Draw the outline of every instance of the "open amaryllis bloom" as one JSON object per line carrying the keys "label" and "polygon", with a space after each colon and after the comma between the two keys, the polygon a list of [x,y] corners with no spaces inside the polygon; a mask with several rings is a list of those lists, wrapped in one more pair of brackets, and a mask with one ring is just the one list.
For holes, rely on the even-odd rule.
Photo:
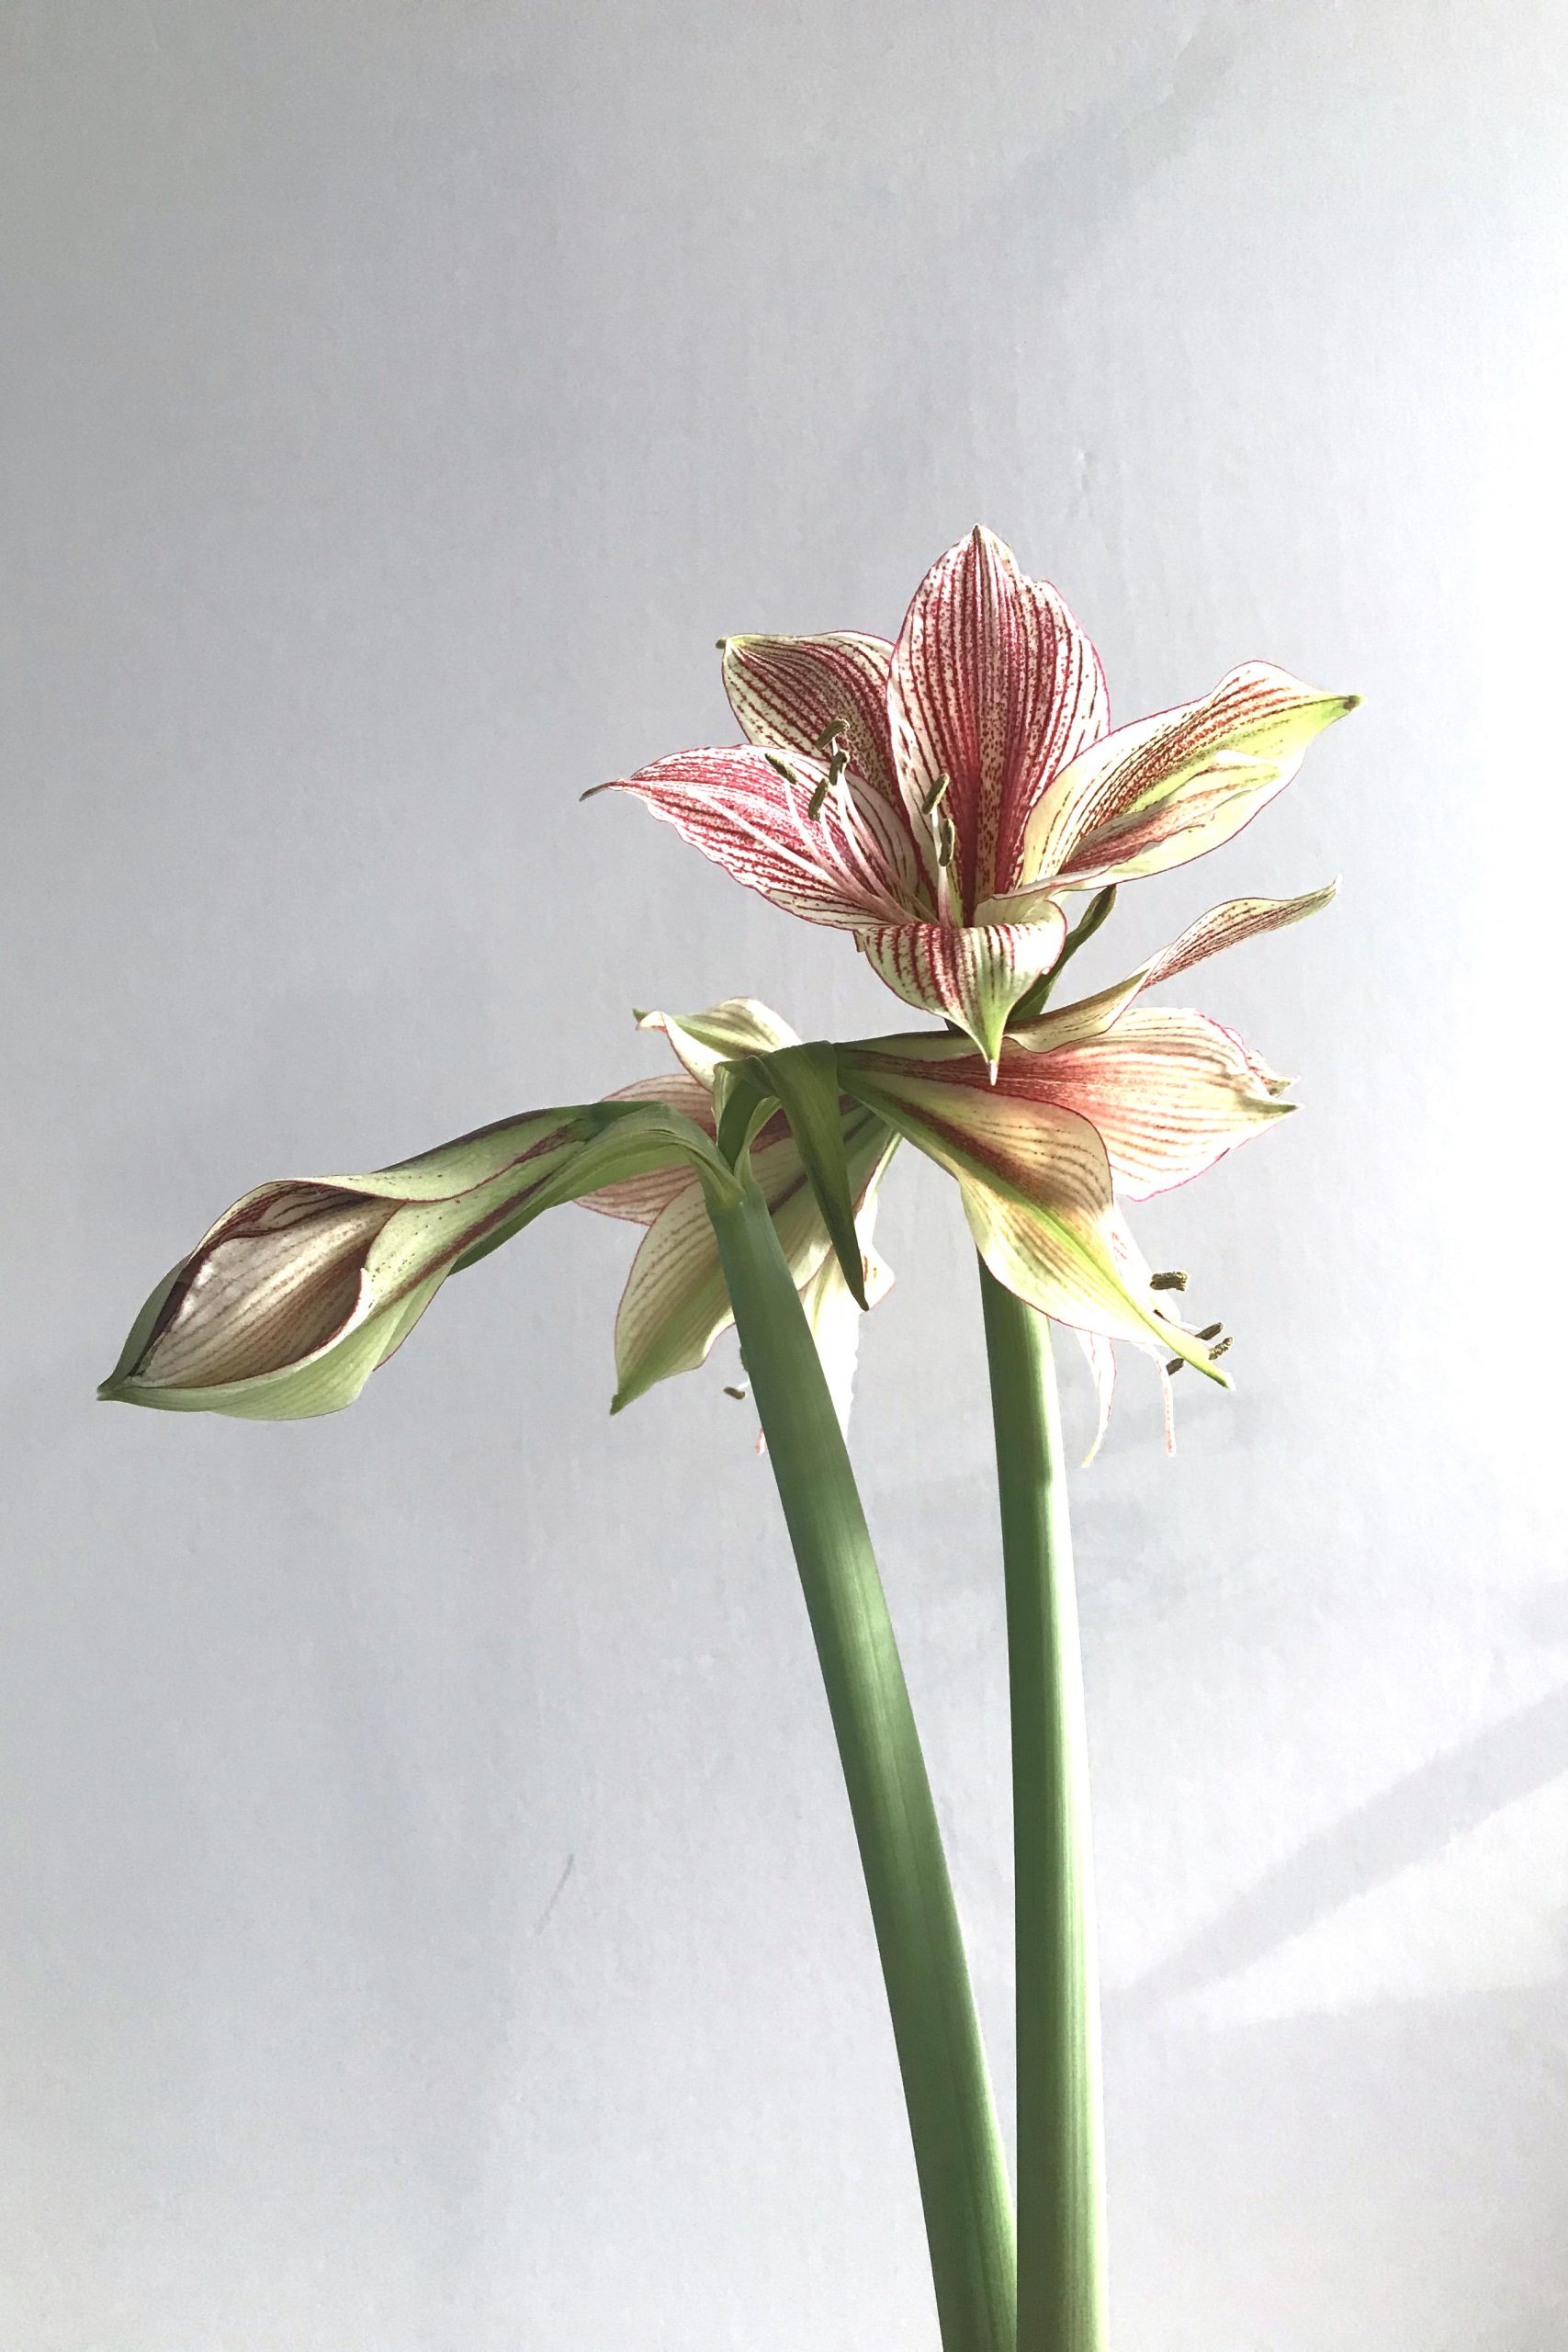
{"label": "open amaryllis bloom", "polygon": [[1168,869],[1231,839],[1294,774],[1312,738],[1359,698],[1316,692],[1278,667],[1255,661],[1231,671],[1209,695],[1109,732],[1104,675],[1093,646],[1053,586],[1022,577],[1009,548],[979,526],[934,564],[915,594],[896,643],[857,633],[722,639],[726,688],[748,744],[679,752],[600,789],[629,790],[730,874],[790,912],[852,932],[874,968],[903,1000],[961,1026],[994,1069],[1007,1019],[1060,958],[1066,934],[1062,895]]}
{"label": "open amaryllis bloom", "polygon": [[[1169,1406],[1168,1366],[1187,1363],[1224,1383],[1218,1327],[1195,1333],[1179,1316],[1169,1279],[1151,1270],[1128,1228],[1122,1207],[1186,1182],[1294,1107],[1281,1099],[1284,1082],[1235,1033],[1198,1011],[1141,1005],[1142,994],[1232,944],[1298,921],[1329,902],[1332,887],[1289,900],[1237,899],[1215,908],[1125,979],[1010,1032],[992,1064],[964,1035],[929,1031],[865,1041],[834,1049],[868,1304],[875,1304],[892,1282],[870,1248],[874,1197],[896,1142],[906,1139],[955,1177],[978,1249],[994,1275],[1027,1303],[1079,1333],[1097,1384],[1102,1435],[1114,1378],[1112,1342],[1124,1340],[1159,1364]],[[649,1225],[616,1328],[624,1397],[700,1360],[729,1317],[694,1173],[674,1168],[648,1185],[622,1185],[582,1204]],[[797,1148],[777,1119],[762,1130],[757,1157],[842,1411],[846,1414],[859,1314],[812,1204]],[[641,1016],[668,1036],[687,1075],[644,1081],[641,1089],[697,1119],[726,1058],[791,1042],[786,1023],[754,1001],[733,1001],[702,1014]],[[702,1301],[689,1319],[671,1300]]]}

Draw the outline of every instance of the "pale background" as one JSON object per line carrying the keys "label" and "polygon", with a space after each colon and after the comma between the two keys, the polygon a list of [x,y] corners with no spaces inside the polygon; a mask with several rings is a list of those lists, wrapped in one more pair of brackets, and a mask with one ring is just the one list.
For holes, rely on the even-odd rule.
{"label": "pale background", "polygon": [[[658,1066],[627,1008],[759,991],[817,1034],[885,1024],[889,1002],[848,949],[742,893],[634,808],[576,796],[645,757],[728,733],[711,642],[723,630],[852,625],[893,632],[920,570],[976,518],[1062,585],[1102,646],[1120,718],[1198,692],[1247,655],[1367,695],[1282,803],[1210,863],[1126,896],[1103,974],[1225,894],[1346,881],[1333,913],[1186,984],[1300,1080],[1303,1114],[1141,1224],[1239,1331],[1234,1400],[1187,1384],[1175,1464],[1138,1380],[1077,1500],[1103,1905],[1117,2341],[1135,2352],[1551,2352],[1568,2339],[1568,1580],[1563,1537],[1556,880],[1562,834],[1564,19],[1551,6],[1255,0],[750,6],[14,1],[0,13],[6,1010],[1,2346],[20,2352],[933,2352],[927,2277],[889,2036],[819,1690],[768,1478],[718,1366],[605,1418],[625,1229],[565,1212],[456,1287],[351,1416],[278,1430],[102,1409],[91,1396],[146,1288],[231,1197],[267,1174],[375,1164],[526,1104],[579,1097]],[[855,1444],[941,1794],[996,2064],[1010,2071],[1003,1679],[982,1359],[966,1239],[944,1184],[900,1165],[884,1229],[899,1286],[868,1333]]]}

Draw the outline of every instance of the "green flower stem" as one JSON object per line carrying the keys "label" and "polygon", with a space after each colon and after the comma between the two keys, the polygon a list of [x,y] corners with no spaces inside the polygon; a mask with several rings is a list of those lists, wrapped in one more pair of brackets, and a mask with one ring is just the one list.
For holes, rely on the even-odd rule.
{"label": "green flower stem", "polygon": [[804,1591],[835,1729],[878,1943],[909,2118],[931,2255],[943,2352],[1014,2352],[1016,2278],[1011,2199],[958,1922],[914,1717],[853,1474],[807,1323],[761,1194],[750,1188],[735,1205],[709,1203],[726,1281]]}
{"label": "green flower stem", "polygon": [[1082,1673],[1065,1467],[1048,1321],[994,1279],[982,1261],[980,1274],[991,1387],[1002,1527],[1010,1666],[1014,1811],[1019,2278],[1018,2352],[1106,2352],[1108,2331],[1102,2109],[1088,1770]]}

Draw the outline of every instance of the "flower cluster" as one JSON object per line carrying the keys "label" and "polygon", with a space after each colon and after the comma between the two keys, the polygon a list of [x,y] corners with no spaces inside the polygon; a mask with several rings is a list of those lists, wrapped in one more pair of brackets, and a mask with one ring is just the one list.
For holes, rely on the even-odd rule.
{"label": "flower cluster", "polygon": [[[1222,949],[1316,911],[1333,894],[1226,901],[1118,984],[1061,1009],[1047,1003],[1055,981],[1123,881],[1184,863],[1234,836],[1293,775],[1312,737],[1357,699],[1316,693],[1270,664],[1243,664],[1204,698],[1108,732],[1103,675],[1094,649],[1052,586],[1022,578],[1008,548],[978,528],[931,567],[895,642],[855,633],[723,639],[725,682],[747,744],[682,752],[600,789],[631,792],[728,872],[791,913],[847,930],[897,995],[947,1025],[834,1046],[808,1046],[768,1007],[739,998],[695,1015],[642,1014],[672,1047],[678,1068],[599,1103],[525,1114],[372,1175],[276,1182],[239,1201],[153,1292],[102,1395],[166,1408],[285,1419],[344,1406],[400,1342],[445,1280],[567,1199],[644,1227],[615,1325],[616,1408],[705,1358],[731,1317],[708,1207],[746,1182],[761,1187],[842,1414],[847,1414],[859,1316],[892,1281],[872,1245],[878,1187],[900,1141],[953,1175],[980,1253],[998,1281],[1084,1339],[1106,1416],[1118,1339],[1169,1369],[1186,1363],[1224,1383],[1216,1332],[1190,1330],[1128,1231],[1123,1206],[1186,1182],[1288,1110],[1280,1079],[1233,1033],[1198,1011],[1145,1005],[1143,995]],[[752,1110],[737,1148],[724,1113],[742,1072]],[[1089,889],[1097,894],[1072,929],[1062,901]]]}

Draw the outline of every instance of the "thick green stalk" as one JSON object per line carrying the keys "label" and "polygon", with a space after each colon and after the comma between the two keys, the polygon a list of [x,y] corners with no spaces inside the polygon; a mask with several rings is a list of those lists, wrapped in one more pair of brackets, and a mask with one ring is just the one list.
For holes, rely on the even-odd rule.
{"label": "thick green stalk", "polygon": [[853,1474],[805,1315],[761,1194],[752,1189],[734,1206],[709,1204],[731,1303],[805,1595],[836,1734],[882,1962],[912,2133],[944,2352],[1013,2352],[1016,2284],[1013,2219],[1004,2158],[939,1827],[905,1680]]}
{"label": "thick green stalk", "polygon": [[1010,1666],[1014,1816],[1019,2279],[1018,2352],[1105,2352],[1108,2338],[1102,2108],[1088,1771],[1082,1673],[1065,1467],[1048,1321],[994,1279],[982,1261],[980,1272],[992,1396],[1002,1528]]}

